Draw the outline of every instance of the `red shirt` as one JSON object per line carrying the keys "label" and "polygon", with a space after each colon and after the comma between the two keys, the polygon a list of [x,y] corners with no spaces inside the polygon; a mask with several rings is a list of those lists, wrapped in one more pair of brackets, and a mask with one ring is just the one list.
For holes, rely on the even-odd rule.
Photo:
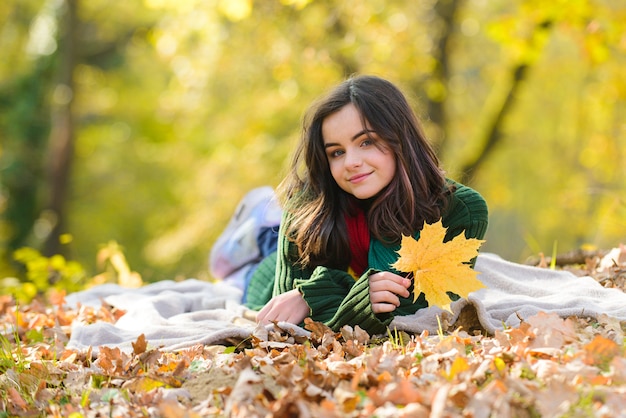
{"label": "red shirt", "polygon": [[350,246],[351,252],[351,259],[349,267],[359,277],[367,270],[368,264],[368,255],[370,240],[370,236],[365,212],[359,208],[354,208],[354,215],[346,213],[345,218]]}

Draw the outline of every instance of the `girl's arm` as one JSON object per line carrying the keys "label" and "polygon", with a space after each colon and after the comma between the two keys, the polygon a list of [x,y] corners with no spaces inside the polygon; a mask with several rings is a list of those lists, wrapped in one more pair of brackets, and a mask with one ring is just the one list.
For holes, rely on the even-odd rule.
{"label": "girl's arm", "polygon": [[375,314],[370,299],[369,275],[377,273],[376,269],[367,272],[356,281],[349,273],[341,270],[330,269],[325,267],[317,267],[309,280],[297,280],[294,284],[310,308],[310,316],[315,321],[322,322],[336,331],[345,325],[349,325],[353,327],[357,325],[371,334],[385,333],[387,326],[391,321],[393,317],[391,313]]}
{"label": "girl's arm", "polygon": [[308,314],[303,317],[309,316],[315,321],[321,322],[337,331],[344,325],[359,326],[370,333],[384,333],[388,324],[392,319],[391,313],[374,314],[370,300],[369,275],[379,272],[373,269],[367,272],[357,280],[346,271],[327,268],[322,266],[311,269],[303,269],[293,262],[297,253],[294,244],[289,242],[281,230],[279,237],[273,293],[273,297],[261,313],[261,319],[266,318],[275,313],[276,309],[297,310],[300,304],[293,299],[295,289],[308,307]]}

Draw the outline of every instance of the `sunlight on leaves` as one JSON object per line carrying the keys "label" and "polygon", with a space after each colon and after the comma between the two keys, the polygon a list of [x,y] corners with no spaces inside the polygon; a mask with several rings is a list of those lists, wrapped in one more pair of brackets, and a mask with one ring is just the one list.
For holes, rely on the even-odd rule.
{"label": "sunlight on leaves", "polygon": [[170,9],[180,11],[184,11],[189,10],[196,6],[198,0],[144,0],[144,4],[149,8],[154,9]]}
{"label": "sunlight on leaves", "polygon": [[92,280],[93,284],[101,284],[106,282],[115,281],[122,287],[131,288],[137,288],[143,286],[143,281],[140,274],[130,269],[122,248],[116,241],[110,241],[99,250],[97,256],[97,261],[100,267],[106,269],[106,271],[96,276]]}
{"label": "sunlight on leaves", "polygon": [[252,11],[252,0],[220,0],[218,7],[220,12],[231,21],[239,21],[249,17]]}
{"label": "sunlight on leaves", "polygon": [[311,1],[312,0],[281,0],[281,3],[288,6],[292,6],[297,7],[295,8],[299,10],[302,9],[308,5]]}

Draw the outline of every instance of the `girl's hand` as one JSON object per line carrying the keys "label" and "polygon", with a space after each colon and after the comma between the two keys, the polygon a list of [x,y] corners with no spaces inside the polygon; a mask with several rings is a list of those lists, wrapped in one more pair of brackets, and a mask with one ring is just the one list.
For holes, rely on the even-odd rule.
{"label": "girl's hand", "polygon": [[369,294],[373,313],[380,313],[393,312],[400,304],[400,300],[398,296],[406,297],[410,294],[408,290],[412,281],[390,272],[380,272],[371,275],[369,278]]}
{"label": "girl's hand", "polygon": [[257,322],[264,325],[273,321],[278,322],[282,321],[297,324],[301,323],[306,317],[310,315],[310,308],[297,288],[292,290],[274,297],[261,309],[257,316]]}

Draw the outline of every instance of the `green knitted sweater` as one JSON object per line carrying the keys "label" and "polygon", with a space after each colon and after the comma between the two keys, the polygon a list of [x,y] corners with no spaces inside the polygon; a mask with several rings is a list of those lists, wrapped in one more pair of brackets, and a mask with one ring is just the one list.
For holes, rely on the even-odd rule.
{"label": "green knitted sweater", "polygon": [[[359,326],[373,335],[383,333],[395,315],[405,315],[412,314],[428,305],[423,294],[413,303],[413,284],[409,290],[412,294],[407,298],[400,298],[401,305],[390,313],[374,314],[370,302],[368,276],[376,272],[389,271],[400,274],[389,266],[398,259],[399,244],[389,246],[371,237],[368,258],[368,270],[356,281],[347,271],[331,269],[322,266],[306,269],[302,269],[289,262],[288,254],[294,254],[294,246],[280,230],[279,235],[278,251],[265,258],[253,275],[249,285],[247,306],[258,310],[274,296],[298,288],[310,308],[310,317],[315,321],[324,323],[336,331],[345,325]],[[466,237],[482,239],[486,233],[488,221],[488,212],[486,202],[479,193],[468,187],[455,182],[456,188],[450,203],[442,217],[442,225],[448,228],[445,240],[450,240],[464,231]],[[415,239],[419,239],[419,231],[414,234]]]}

